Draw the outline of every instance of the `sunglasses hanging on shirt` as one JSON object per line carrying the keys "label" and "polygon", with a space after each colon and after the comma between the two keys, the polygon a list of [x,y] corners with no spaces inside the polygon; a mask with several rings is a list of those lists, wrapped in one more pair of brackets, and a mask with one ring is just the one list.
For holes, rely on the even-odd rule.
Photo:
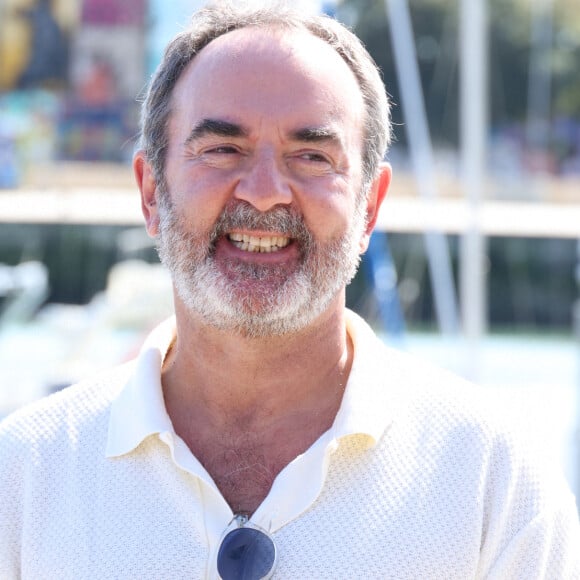
{"label": "sunglasses hanging on shirt", "polygon": [[236,516],[235,520],[238,527],[226,533],[222,540],[218,551],[217,562],[218,571],[222,580],[264,580],[272,577],[277,561],[277,553],[275,544],[270,534],[258,527],[248,522],[248,518],[244,516]]}

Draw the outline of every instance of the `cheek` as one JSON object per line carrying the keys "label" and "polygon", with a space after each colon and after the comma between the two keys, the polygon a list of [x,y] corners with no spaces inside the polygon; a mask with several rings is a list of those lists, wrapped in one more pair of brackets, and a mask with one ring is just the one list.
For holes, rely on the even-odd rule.
{"label": "cheek", "polygon": [[199,207],[188,204],[182,207],[176,206],[175,211],[179,212],[181,226],[183,230],[192,235],[197,236],[208,236],[213,229],[221,214],[221,211],[212,211],[205,203]]}
{"label": "cheek", "polygon": [[352,204],[342,196],[334,196],[319,200],[318,204],[311,200],[308,208],[303,208],[303,213],[306,224],[315,237],[322,241],[326,240],[328,241],[335,240],[343,236],[348,230],[353,216],[354,208]]}
{"label": "cheek", "polygon": [[182,223],[192,231],[200,233],[212,228],[226,206],[229,198],[224,187],[215,180],[207,179],[201,179],[197,176],[190,175],[184,178],[170,180],[168,185],[175,212],[181,216]]}
{"label": "cheek", "polygon": [[338,231],[347,229],[351,219],[354,215],[356,196],[349,182],[341,177],[334,177],[330,179],[322,179],[299,186],[295,191],[295,197],[297,205],[304,215],[305,220],[314,227]]}

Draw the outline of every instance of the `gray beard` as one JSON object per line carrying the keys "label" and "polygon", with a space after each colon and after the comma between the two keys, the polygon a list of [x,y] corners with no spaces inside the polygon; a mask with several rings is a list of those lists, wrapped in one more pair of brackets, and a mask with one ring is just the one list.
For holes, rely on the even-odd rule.
{"label": "gray beard", "polygon": [[[305,328],[327,309],[332,301],[354,277],[360,261],[359,242],[366,226],[363,202],[359,201],[349,230],[340,238],[324,244],[318,243],[306,227],[301,217],[287,207],[278,207],[264,213],[254,209],[250,204],[239,202],[232,207],[226,207],[211,230],[199,233],[189,233],[175,211],[167,194],[162,194],[159,205],[160,221],[157,248],[161,260],[171,273],[176,291],[180,299],[189,311],[202,317],[205,323],[215,328],[235,332],[245,337],[262,338],[297,332]],[[235,261],[228,262],[226,273],[217,267],[214,260],[214,245],[217,239],[236,228],[243,229],[280,232],[292,238],[300,249],[300,259],[298,268],[290,272],[283,266],[258,265]],[[251,290],[243,289],[244,281],[251,283]]]}

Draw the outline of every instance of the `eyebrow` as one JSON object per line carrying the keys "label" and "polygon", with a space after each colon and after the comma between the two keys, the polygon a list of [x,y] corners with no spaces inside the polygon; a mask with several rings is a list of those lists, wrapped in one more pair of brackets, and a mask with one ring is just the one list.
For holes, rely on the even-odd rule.
{"label": "eyebrow", "polygon": [[[186,140],[186,144],[189,144],[208,135],[226,137],[249,137],[249,131],[241,125],[220,119],[204,118],[191,131]],[[313,127],[305,127],[291,131],[289,135],[290,139],[294,141],[309,143],[316,143],[327,142],[340,144],[342,141],[336,131],[326,126],[315,126]]]}
{"label": "eyebrow", "polygon": [[186,145],[194,141],[209,135],[227,137],[248,137],[248,131],[240,125],[223,120],[207,118],[200,121],[192,130],[186,140]]}
{"label": "eyebrow", "polygon": [[339,144],[342,142],[337,132],[330,128],[325,126],[319,127],[308,127],[295,130],[290,133],[290,137],[292,140],[310,143],[329,142]]}

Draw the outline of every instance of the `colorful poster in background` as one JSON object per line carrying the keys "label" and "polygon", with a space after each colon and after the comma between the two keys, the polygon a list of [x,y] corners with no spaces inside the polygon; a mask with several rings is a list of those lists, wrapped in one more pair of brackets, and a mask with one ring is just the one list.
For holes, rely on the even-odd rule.
{"label": "colorful poster in background", "polygon": [[81,21],[85,24],[90,25],[102,25],[107,26],[114,25],[143,26],[146,9],[147,0],[83,0]]}
{"label": "colorful poster in background", "polygon": [[82,4],[81,19],[78,33],[74,36],[71,64],[71,82],[76,93],[85,101],[93,103],[122,99],[134,100],[142,88],[145,78],[144,64],[147,4],[146,0],[126,0],[122,2],[103,0],[84,0]]}
{"label": "colorful poster in background", "polygon": [[71,77],[72,91],[65,103],[60,125],[60,153],[63,158],[87,161],[127,162],[132,158],[133,146],[131,138],[137,131],[138,96],[145,82],[145,45],[147,0],[83,0],[79,29],[72,42]]}
{"label": "colorful poster in background", "polygon": [[68,87],[68,78],[71,34],[78,23],[79,4],[78,0],[0,0],[0,91],[40,88],[60,89]]}
{"label": "colorful poster in background", "polygon": [[137,98],[145,82],[145,28],[148,0],[0,0],[0,188],[12,188],[27,185],[30,168],[59,161],[104,161],[118,163],[126,162],[132,158],[132,138],[137,130],[139,105]]}
{"label": "colorful poster in background", "polygon": [[25,178],[29,167],[34,167],[56,157],[57,128],[60,111],[60,100],[53,92],[36,90],[34,91],[19,91],[0,93],[0,189],[17,187]]}

